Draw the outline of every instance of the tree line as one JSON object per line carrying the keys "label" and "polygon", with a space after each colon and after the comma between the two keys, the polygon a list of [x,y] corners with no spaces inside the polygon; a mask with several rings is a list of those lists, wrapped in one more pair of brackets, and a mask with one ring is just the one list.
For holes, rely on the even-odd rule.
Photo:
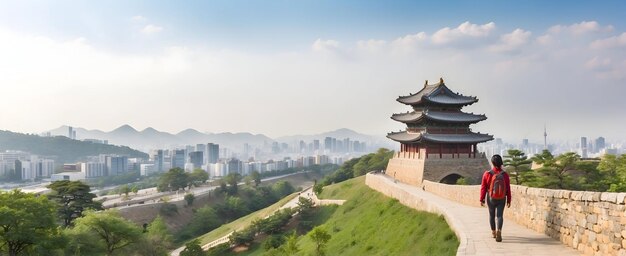
{"label": "tree line", "polygon": [[[504,157],[504,165],[511,177],[511,183],[513,184],[544,188],[593,191],[606,192],[626,192],[626,153],[618,156],[606,154],[601,159],[593,160],[583,160],[579,155],[574,152],[567,152],[556,156],[547,150],[543,150],[541,153],[529,158],[525,153],[517,149],[510,149]],[[539,168],[530,169],[533,162],[537,164]]]}
{"label": "tree line", "polygon": [[53,191],[47,196],[21,192],[19,189],[0,193],[0,251],[12,256],[17,255],[167,255],[173,239],[167,232],[163,220],[159,217],[147,226],[140,227],[131,222],[124,219],[114,210],[107,210],[103,211],[100,203],[92,200],[97,196],[91,193],[88,185],[79,181],[56,181],[47,186]]}

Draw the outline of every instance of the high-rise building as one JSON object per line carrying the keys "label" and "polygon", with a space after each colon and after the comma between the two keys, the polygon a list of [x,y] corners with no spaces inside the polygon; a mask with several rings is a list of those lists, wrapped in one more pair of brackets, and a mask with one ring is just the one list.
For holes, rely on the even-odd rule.
{"label": "high-rise building", "polygon": [[599,137],[595,140],[595,144],[594,147],[595,152],[601,152],[606,146],[605,138],[603,137]]}
{"label": "high-rise building", "polygon": [[207,162],[213,164],[217,163],[219,159],[220,156],[219,151],[219,144],[209,143],[207,145]]}
{"label": "high-rise building", "polygon": [[128,170],[128,157],[124,156],[106,156],[105,159],[105,166],[106,164],[105,170],[108,176],[113,176],[118,175],[124,173]]}
{"label": "high-rise building", "polygon": [[231,173],[242,173],[242,165],[243,165],[242,161],[239,160],[235,158],[232,158],[228,163],[228,172]]}
{"label": "high-rise building", "polygon": [[207,160],[206,159],[207,151],[206,147],[208,146],[205,144],[197,144],[196,147],[196,151],[199,151],[203,153],[202,165],[203,164],[205,164]]}
{"label": "high-rise building", "polygon": [[69,126],[68,129],[68,135],[67,137],[71,139],[75,139],[75,134],[76,134],[72,126]]}
{"label": "high-rise building", "polygon": [[163,165],[164,159],[164,155],[163,150],[157,150],[157,153],[155,159],[156,171],[159,172],[163,172],[164,170],[164,163]]}
{"label": "high-rise building", "polygon": [[324,149],[330,152],[332,149],[332,138],[330,137],[326,137],[324,141]]}
{"label": "high-rise building", "polygon": [[316,139],[316,140],[313,141],[313,149],[315,150],[319,150],[320,148],[320,141]]}
{"label": "high-rise building", "polygon": [[203,152],[201,151],[195,151],[189,153],[190,162],[193,166],[193,169],[200,169],[203,164]]}
{"label": "high-rise building", "polygon": [[81,172],[84,173],[86,179],[87,178],[101,177],[106,175],[106,167],[105,163],[97,162],[89,162],[85,163],[81,163]]}
{"label": "high-rise building", "polygon": [[585,137],[581,137],[580,142],[580,148],[581,156],[582,158],[586,158],[588,157],[587,144],[587,138]]}
{"label": "high-rise building", "polygon": [[184,169],[185,159],[185,150],[181,149],[176,149],[172,151],[171,162],[171,168],[177,168]]}

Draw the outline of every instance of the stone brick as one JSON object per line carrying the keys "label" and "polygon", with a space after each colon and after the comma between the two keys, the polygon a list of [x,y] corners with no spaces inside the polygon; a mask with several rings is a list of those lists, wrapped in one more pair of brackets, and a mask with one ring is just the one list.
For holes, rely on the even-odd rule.
{"label": "stone brick", "polygon": [[616,199],[616,203],[619,204],[620,204],[624,205],[626,201],[626,193],[617,193]]}

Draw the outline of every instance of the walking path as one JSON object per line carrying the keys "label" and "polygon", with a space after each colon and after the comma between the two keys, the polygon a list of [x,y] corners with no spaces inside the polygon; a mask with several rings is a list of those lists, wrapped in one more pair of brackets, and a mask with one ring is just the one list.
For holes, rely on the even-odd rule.
{"label": "walking path", "polygon": [[[316,197],[312,190],[312,187],[310,187],[303,191],[296,197],[292,199],[283,205],[275,211],[281,210],[287,208],[292,208],[296,207],[300,197],[312,199],[317,205],[320,200]],[[202,244],[202,249],[206,251],[211,248],[224,243],[229,242],[229,237],[232,233],[231,233],[203,245]],[[177,256],[184,250],[185,246],[181,246],[175,250],[170,253],[171,256]],[[274,213],[270,213],[266,218],[272,215]]]}
{"label": "walking path", "polygon": [[511,220],[505,219],[502,235],[504,241],[496,242],[492,237],[488,222],[488,213],[486,207],[474,207],[461,204],[424,191],[420,188],[399,182],[395,183],[392,177],[378,174],[368,174],[368,179],[376,179],[393,189],[398,189],[409,194],[413,200],[428,202],[430,211],[437,212],[441,211],[450,226],[457,234],[461,243],[456,255],[520,255],[546,256],[569,255],[581,255],[580,252],[564,245],[557,240],[519,225]]}

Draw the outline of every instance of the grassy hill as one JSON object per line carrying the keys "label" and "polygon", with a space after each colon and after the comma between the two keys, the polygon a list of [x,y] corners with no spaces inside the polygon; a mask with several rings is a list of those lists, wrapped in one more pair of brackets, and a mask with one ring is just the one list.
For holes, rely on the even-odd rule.
{"label": "grassy hill", "polygon": [[[389,198],[371,189],[365,185],[365,177],[361,176],[339,183],[325,187],[321,197],[327,199],[343,199],[347,200],[343,205],[329,211],[330,216],[324,216],[324,222],[320,225],[332,236],[326,245],[326,255],[455,255],[459,245],[458,239],[442,217],[435,214],[418,211],[400,204],[397,200]],[[315,245],[309,235],[303,235],[298,238],[299,255],[315,255]],[[248,251],[227,254],[230,255],[265,255],[265,250],[256,241]]]}
{"label": "grassy hill", "polygon": [[50,157],[55,159],[60,163],[76,162],[83,159],[88,156],[92,156],[102,154],[110,154],[127,155],[130,157],[147,158],[148,154],[127,147],[99,144],[74,140],[68,138],[63,136],[49,137],[42,137],[35,135],[24,134],[7,131],[0,131],[0,150],[19,150],[42,156]]}

